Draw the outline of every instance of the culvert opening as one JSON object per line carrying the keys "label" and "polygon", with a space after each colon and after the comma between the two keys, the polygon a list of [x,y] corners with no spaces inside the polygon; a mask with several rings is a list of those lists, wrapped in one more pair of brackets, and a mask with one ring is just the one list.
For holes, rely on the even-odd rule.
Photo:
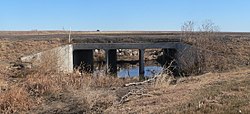
{"label": "culvert opening", "polygon": [[[118,58],[117,64],[128,64],[138,66],[138,57],[139,49],[143,49],[145,53],[144,57],[145,61],[144,66],[145,64],[144,70],[145,72],[150,71],[155,68],[149,67],[148,69],[147,64],[153,64],[156,62],[151,62],[146,58],[150,55],[146,55],[150,50],[152,55],[157,57],[157,62],[160,63],[160,67],[165,67],[172,63],[170,68],[172,71],[174,76],[187,76],[195,74],[195,72],[201,72],[204,65],[202,62],[204,58],[201,51],[190,45],[182,43],[167,42],[165,43],[155,43],[149,44],[151,43],[139,44],[77,44],[67,45],[59,47],[46,51],[20,58],[22,62],[31,62],[38,65],[43,61],[41,57],[48,54],[53,53],[58,57],[56,63],[49,65],[60,72],[71,73],[75,70],[73,69],[78,69],[85,72],[89,72],[93,73],[96,69],[101,69],[101,67],[105,67],[106,59],[106,50],[113,50],[112,53],[116,53],[115,54],[114,58]],[[130,56],[135,57],[131,61],[127,61],[123,59],[119,60],[119,55],[124,56],[124,55],[120,53],[126,53],[129,52],[128,55],[133,54]],[[133,77],[132,72],[138,72],[138,68],[134,67],[133,66],[134,70],[131,69],[131,72],[128,72],[129,69],[123,69],[125,75],[122,77],[129,77],[129,76]],[[129,51],[131,47],[134,47],[134,51]],[[135,76],[138,76],[138,73],[135,73]],[[113,67],[118,69],[119,71],[119,67]],[[156,49],[155,52],[151,49]],[[115,50],[114,47],[119,48]],[[121,47],[126,49],[119,49]],[[51,57],[47,58],[51,60]],[[96,62],[98,64],[92,64]],[[123,67],[121,65],[120,69]]]}
{"label": "culvert opening", "polygon": [[160,56],[158,56],[157,60],[161,65],[163,68],[163,72],[167,72],[165,71],[168,70],[172,73],[170,74],[177,77],[182,75],[182,72],[178,62],[177,54],[177,50],[173,48],[169,48],[167,49],[162,49],[162,55]]}
{"label": "culvert opening", "polygon": [[[111,50],[96,49],[92,50],[74,50],[73,53],[73,60],[74,68],[78,68],[77,69],[82,71],[94,73],[95,76],[104,75],[107,71],[107,62],[108,62],[106,56],[110,57],[109,58],[109,59],[113,59],[113,62],[108,64],[113,64],[112,65],[113,69],[110,69],[110,65],[108,70],[112,70],[111,72],[115,73],[118,77],[136,77],[140,75],[139,58],[139,49],[117,49],[110,51]],[[176,57],[177,50],[175,49],[169,48],[171,49],[145,49],[144,51],[144,55],[143,59],[144,63],[144,76],[147,77],[151,77],[155,75],[159,74],[164,71],[165,67],[170,69],[174,76],[180,76],[181,71],[179,67],[177,62]],[[109,56],[107,54],[108,52]]]}
{"label": "culvert opening", "polygon": [[89,72],[91,73],[93,70],[93,50],[74,50],[73,53],[73,65],[74,69],[76,69],[80,71],[84,71]]}

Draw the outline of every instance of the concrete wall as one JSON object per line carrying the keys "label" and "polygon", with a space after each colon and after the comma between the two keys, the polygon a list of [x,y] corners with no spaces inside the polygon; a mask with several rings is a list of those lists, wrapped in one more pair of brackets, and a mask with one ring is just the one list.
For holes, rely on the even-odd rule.
{"label": "concrete wall", "polygon": [[180,43],[176,45],[176,49],[177,51],[176,55],[177,61],[179,66],[182,70],[187,71],[194,68],[197,61],[197,49],[194,47],[190,45],[182,43]]}
{"label": "concrete wall", "polygon": [[47,64],[46,66],[53,68],[55,68],[59,71],[66,72],[64,73],[69,73],[73,72],[73,46],[71,45],[66,45],[64,46],[63,46],[51,49],[51,50],[46,51],[31,55],[24,57],[21,58],[21,61],[24,62],[29,62],[33,64],[31,65],[42,65]]}
{"label": "concrete wall", "polygon": [[[74,54],[74,50],[77,50],[78,48],[74,49],[76,44],[72,45],[67,45],[51,49],[51,50],[46,51],[31,55],[24,57],[21,58],[21,61],[24,62],[29,62],[33,63],[33,65],[49,64],[48,67],[55,68],[59,71],[62,71],[66,73],[72,73],[74,69]],[[147,44],[148,46],[152,46],[152,47],[156,46],[160,47],[161,46],[166,48],[173,48],[177,50],[176,55],[177,63],[181,70],[188,70],[194,68],[197,61],[197,49],[193,47],[190,45],[182,43],[172,43],[174,44],[169,43],[162,45],[151,45]],[[143,46],[142,44],[138,45],[144,48],[147,48],[147,46]],[[84,54],[83,52],[82,56],[86,56],[90,54]],[[130,46],[125,45],[127,46],[126,48]],[[166,45],[169,44],[171,44],[172,45]],[[115,46],[117,45],[112,44]]]}

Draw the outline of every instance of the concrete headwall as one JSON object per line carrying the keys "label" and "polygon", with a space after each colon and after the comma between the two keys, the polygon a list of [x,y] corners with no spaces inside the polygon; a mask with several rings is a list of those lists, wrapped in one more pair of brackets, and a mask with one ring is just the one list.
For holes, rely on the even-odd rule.
{"label": "concrete headwall", "polygon": [[196,63],[197,63],[197,48],[194,47],[190,45],[182,43],[180,43],[176,45],[176,51],[177,49],[176,57],[179,67],[184,71],[188,71],[194,68]]}
{"label": "concrete headwall", "polygon": [[73,46],[71,45],[66,45],[64,46],[63,46],[51,49],[51,50],[46,51],[31,55],[24,57],[21,58],[21,61],[24,62],[29,62],[33,64],[34,65],[39,65],[46,64],[52,68],[52,67],[57,69],[59,71],[66,72],[64,73],[69,73],[73,72]]}
{"label": "concrete headwall", "polygon": [[[85,54],[83,53],[80,55],[75,55],[75,58],[74,55],[74,50],[77,50],[79,46],[75,44],[69,44],[71,45],[67,45],[51,49],[51,50],[46,51],[31,55],[24,57],[21,58],[21,61],[24,62],[29,62],[35,65],[47,64],[48,68],[56,68],[56,70],[65,72],[66,73],[72,73],[74,69],[74,64],[77,65],[77,64],[73,62],[77,62],[77,60],[76,58],[87,56],[87,58],[89,54]],[[166,45],[161,47],[166,47],[166,49],[170,48],[175,49],[177,50],[176,55],[177,63],[181,70],[188,71],[186,70],[193,69],[195,66],[196,61],[197,63],[197,49],[193,47],[190,45],[182,43],[176,43],[170,44],[172,43],[163,44]],[[162,45],[156,45],[156,44],[152,46],[159,47]],[[144,46],[138,45],[144,48]],[[81,46],[86,46],[82,44]],[[147,48],[149,47],[145,47],[145,49]],[[75,61],[73,60],[74,58],[75,60]]]}

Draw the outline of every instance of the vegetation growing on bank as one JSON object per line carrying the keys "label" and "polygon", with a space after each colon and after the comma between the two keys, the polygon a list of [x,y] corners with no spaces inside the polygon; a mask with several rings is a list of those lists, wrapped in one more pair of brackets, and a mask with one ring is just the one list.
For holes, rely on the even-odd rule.
{"label": "vegetation growing on bank", "polygon": [[94,77],[86,73],[81,74],[77,71],[72,74],[62,74],[55,71],[51,66],[56,59],[49,60],[39,67],[28,68],[18,61],[9,66],[10,59],[17,60],[21,55],[35,51],[30,49],[37,49],[50,48],[64,43],[60,39],[49,41],[22,41],[0,40],[1,46],[0,55],[1,59],[0,72],[0,113],[92,113],[182,113],[245,113],[249,112],[250,100],[249,76],[250,76],[249,64],[250,60],[250,42],[249,38],[224,35],[224,36],[219,33],[216,26],[210,22],[203,24],[198,31],[194,29],[195,27],[193,22],[186,22],[182,28],[181,41],[188,43],[199,49],[198,61],[195,67],[189,71],[192,75],[203,74],[198,76],[182,77],[176,78],[172,76],[170,70],[165,74],[160,74],[152,81],[134,86],[124,86],[132,82],[138,83],[138,78],[129,78],[121,79],[110,76],[98,76]]}

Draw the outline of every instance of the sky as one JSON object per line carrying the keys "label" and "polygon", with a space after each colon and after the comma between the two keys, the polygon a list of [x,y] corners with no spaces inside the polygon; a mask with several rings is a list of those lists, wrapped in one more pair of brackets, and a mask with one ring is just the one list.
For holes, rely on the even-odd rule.
{"label": "sky", "polygon": [[0,30],[63,30],[63,29],[67,30],[71,28],[72,30],[89,31],[101,30],[102,31],[177,31],[181,30],[181,27],[185,21],[193,21],[197,26],[207,20],[213,21],[220,29],[220,31],[243,32],[250,32],[250,0],[0,0]]}

